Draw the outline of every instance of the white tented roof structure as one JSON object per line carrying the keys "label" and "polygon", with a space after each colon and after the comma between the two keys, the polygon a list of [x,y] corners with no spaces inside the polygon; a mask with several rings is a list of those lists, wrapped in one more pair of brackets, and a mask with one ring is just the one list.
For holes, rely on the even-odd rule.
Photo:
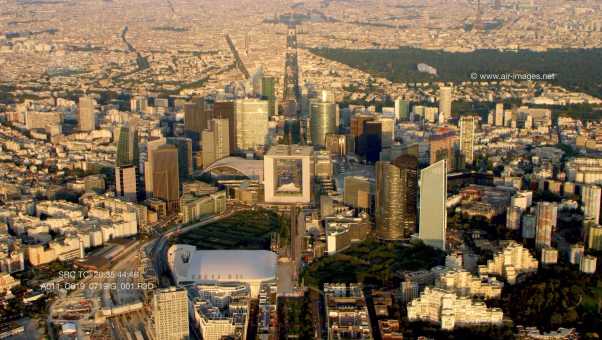
{"label": "white tented roof structure", "polygon": [[177,284],[188,283],[209,283],[232,282],[242,282],[250,285],[253,292],[253,286],[258,286],[263,282],[275,280],[276,276],[277,256],[274,252],[265,250],[198,250],[192,245],[172,245],[168,252],[168,259],[170,268]]}

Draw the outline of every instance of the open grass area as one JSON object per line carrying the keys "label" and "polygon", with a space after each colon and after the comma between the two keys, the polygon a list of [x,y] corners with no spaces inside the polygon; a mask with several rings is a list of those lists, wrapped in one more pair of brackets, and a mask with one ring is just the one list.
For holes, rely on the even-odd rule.
{"label": "open grass area", "polygon": [[222,220],[197,228],[179,236],[175,243],[194,245],[199,249],[213,250],[226,249],[235,249],[254,250],[269,249],[272,234],[275,233],[284,237],[288,236],[289,221],[275,212],[270,210],[260,209],[261,210],[239,212]]}

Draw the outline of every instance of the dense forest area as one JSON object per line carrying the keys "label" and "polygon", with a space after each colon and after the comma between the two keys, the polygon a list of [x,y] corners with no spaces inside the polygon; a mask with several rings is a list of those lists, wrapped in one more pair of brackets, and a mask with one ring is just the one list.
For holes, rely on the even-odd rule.
{"label": "dense forest area", "polygon": [[[515,51],[479,50],[469,53],[457,53],[404,47],[397,49],[366,49],[360,50],[320,48],[310,50],[314,54],[349,65],[360,70],[398,82],[463,81],[471,81],[471,73],[482,74],[523,73],[540,74],[555,74],[554,83],[572,90],[585,92],[598,97],[602,97],[602,49],[556,49],[543,52],[537,52],[525,50]],[[436,68],[438,72],[437,76],[419,72],[416,66],[420,63],[424,63]]]}
{"label": "dense forest area", "polygon": [[602,308],[602,279],[600,273],[592,275],[580,273],[574,268],[564,265],[559,265],[552,267],[540,269],[537,274],[514,286],[505,285],[501,305],[505,314],[513,320],[515,325],[534,326],[546,331],[555,330],[559,327],[576,327],[584,339],[598,339],[599,334],[602,334],[602,321],[600,312]]}
{"label": "dense forest area", "polygon": [[425,270],[444,263],[445,256],[443,252],[419,242],[408,244],[378,241],[372,237],[362,242],[355,244],[344,251],[331,256],[325,256],[314,262],[304,270],[303,277],[305,284],[316,289],[322,289],[323,284],[331,282],[348,283],[354,283],[358,282],[367,285],[375,285],[381,287],[399,287],[400,280],[396,273],[403,271]]}

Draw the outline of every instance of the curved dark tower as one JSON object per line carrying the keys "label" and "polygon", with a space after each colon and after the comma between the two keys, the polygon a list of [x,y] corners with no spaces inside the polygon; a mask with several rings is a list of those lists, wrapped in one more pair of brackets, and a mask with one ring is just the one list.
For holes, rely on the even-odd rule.
{"label": "curved dark tower", "polygon": [[416,157],[411,155],[401,155],[392,162],[386,162],[380,161],[376,163],[376,233],[378,238],[391,241],[407,239],[416,232],[417,198],[418,179],[417,175],[418,171],[418,161]]}

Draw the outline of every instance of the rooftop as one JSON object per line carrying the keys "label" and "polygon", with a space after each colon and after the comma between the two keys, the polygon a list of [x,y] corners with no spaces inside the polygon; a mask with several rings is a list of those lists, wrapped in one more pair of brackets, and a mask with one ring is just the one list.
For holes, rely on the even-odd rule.
{"label": "rooftop", "polygon": [[291,145],[273,145],[269,150],[265,156],[311,156],[313,153],[313,149],[311,146]]}

